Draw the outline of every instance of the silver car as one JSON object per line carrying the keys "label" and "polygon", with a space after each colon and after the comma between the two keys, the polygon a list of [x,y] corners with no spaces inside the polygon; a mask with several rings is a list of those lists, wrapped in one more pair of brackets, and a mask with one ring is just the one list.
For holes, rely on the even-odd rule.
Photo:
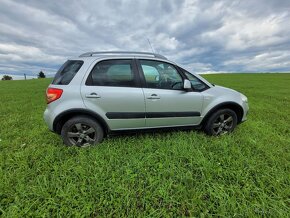
{"label": "silver car", "polygon": [[163,56],[158,54],[142,52],[90,52],[68,60],[63,65],[56,74],[54,79],[47,89],[47,107],[44,113],[44,118],[50,130],[60,134],[66,145],[86,146],[100,143],[106,135],[116,131],[172,127],[193,127],[202,129],[209,135],[222,135],[233,131],[237,124],[245,121],[249,107],[247,97],[240,93],[231,89],[211,84],[199,75],[187,71]]}

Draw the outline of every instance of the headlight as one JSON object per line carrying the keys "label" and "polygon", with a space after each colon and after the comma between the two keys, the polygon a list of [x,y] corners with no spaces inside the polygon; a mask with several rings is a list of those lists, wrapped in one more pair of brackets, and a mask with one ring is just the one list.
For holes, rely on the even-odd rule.
{"label": "headlight", "polygon": [[241,94],[241,97],[242,101],[248,103],[248,99],[245,95]]}

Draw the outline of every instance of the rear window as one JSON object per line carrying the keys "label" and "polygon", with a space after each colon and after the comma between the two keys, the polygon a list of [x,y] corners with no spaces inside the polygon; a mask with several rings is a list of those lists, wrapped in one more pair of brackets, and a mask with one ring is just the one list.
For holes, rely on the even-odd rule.
{"label": "rear window", "polygon": [[83,64],[83,61],[75,60],[67,60],[58,71],[55,76],[53,81],[52,84],[59,85],[65,85],[69,84],[79,70]]}

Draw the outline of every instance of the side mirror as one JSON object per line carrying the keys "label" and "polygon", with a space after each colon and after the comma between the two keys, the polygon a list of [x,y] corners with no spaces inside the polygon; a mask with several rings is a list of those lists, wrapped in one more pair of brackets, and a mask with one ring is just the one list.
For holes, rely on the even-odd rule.
{"label": "side mirror", "polygon": [[185,79],[183,85],[183,87],[185,90],[193,88],[191,86],[191,82],[189,80]]}

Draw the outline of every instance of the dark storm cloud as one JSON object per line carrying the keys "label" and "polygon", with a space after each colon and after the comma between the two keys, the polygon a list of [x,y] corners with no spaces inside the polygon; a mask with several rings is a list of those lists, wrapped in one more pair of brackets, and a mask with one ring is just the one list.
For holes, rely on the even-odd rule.
{"label": "dark storm cloud", "polygon": [[22,1],[0,0],[0,73],[20,74],[24,73],[35,75],[40,70],[53,74],[61,63],[65,61],[68,57],[75,56],[83,52],[95,50],[124,50],[151,51],[146,38],[149,38],[155,50],[195,72],[249,72],[290,71],[290,2],[281,0],[255,1],[245,0],[237,1],[225,0],[221,1],[191,0],[180,1],[176,0],[145,1],[123,0],[95,1],[91,0],[81,1],[42,1],[34,0]]}

